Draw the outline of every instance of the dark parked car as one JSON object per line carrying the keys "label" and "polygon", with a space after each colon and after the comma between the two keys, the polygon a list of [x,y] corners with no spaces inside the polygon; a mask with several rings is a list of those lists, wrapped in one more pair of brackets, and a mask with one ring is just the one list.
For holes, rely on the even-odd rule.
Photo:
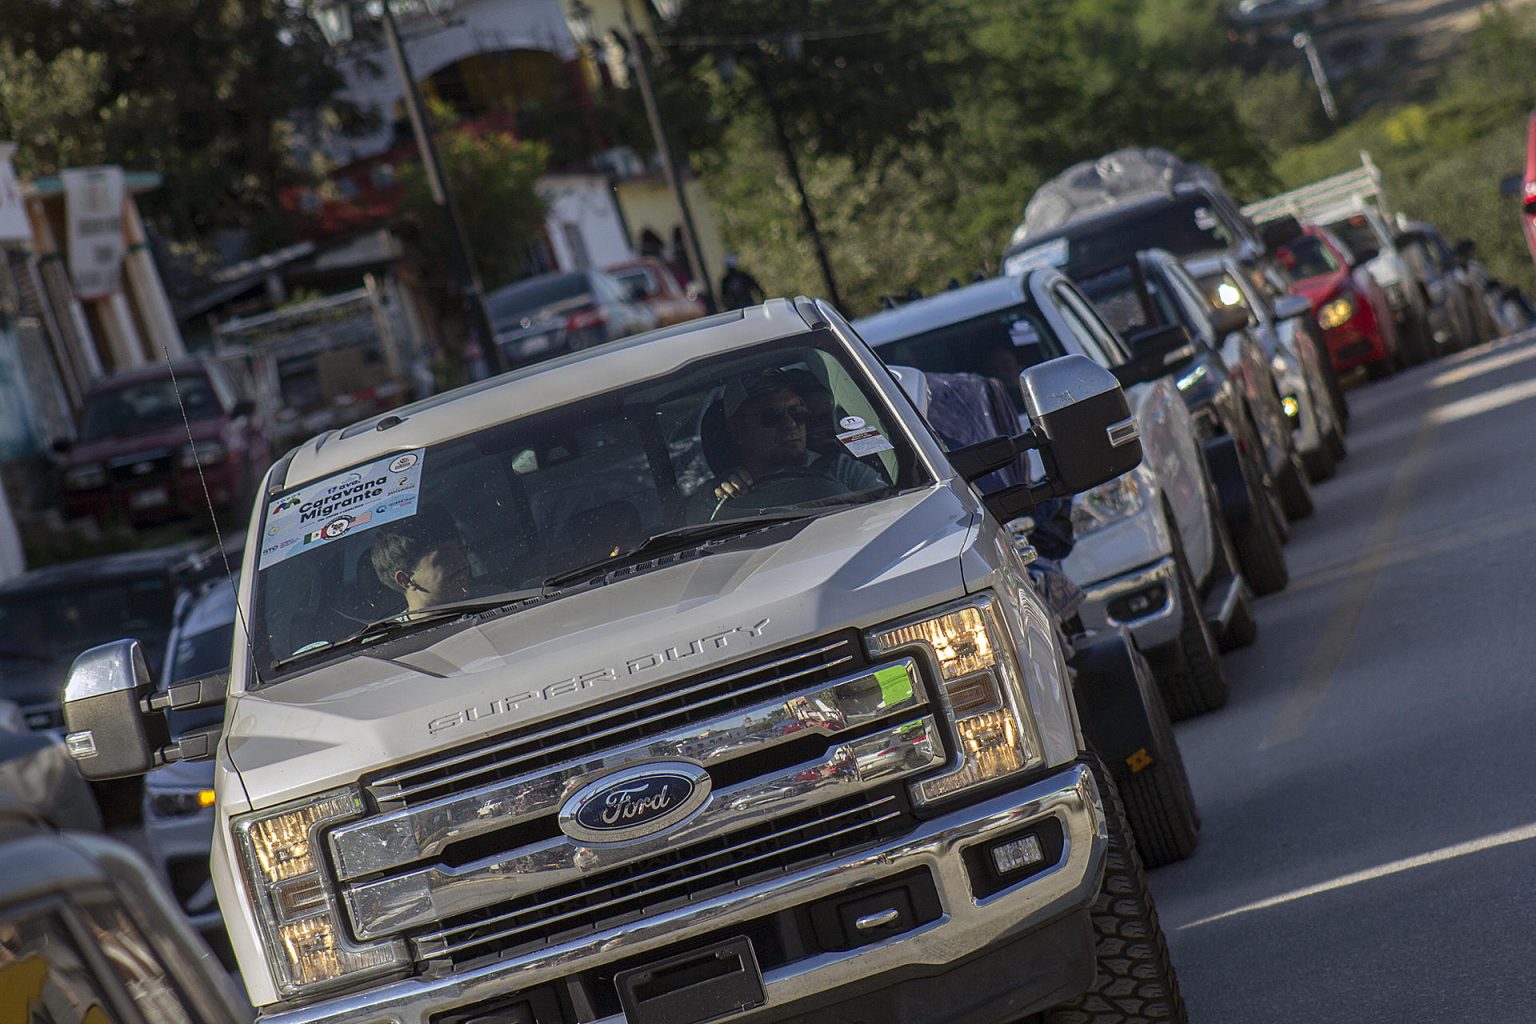
{"label": "dark parked car", "polygon": [[256,484],[274,457],[264,423],[238,375],[217,359],[198,359],[176,364],[157,364],[118,374],[95,385],[86,397],[76,441],[55,443],[63,458],[59,477],[67,515],[143,522],[204,513],[210,499],[218,512],[242,518],[248,512]]}
{"label": "dark parked car", "polygon": [[508,285],[489,294],[486,301],[504,363],[508,368],[526,365],[635,334],[657,327],[657,317],[645,304],[635,298],[633,290],[605,271],[589,269],[580,271],[543,274]]}

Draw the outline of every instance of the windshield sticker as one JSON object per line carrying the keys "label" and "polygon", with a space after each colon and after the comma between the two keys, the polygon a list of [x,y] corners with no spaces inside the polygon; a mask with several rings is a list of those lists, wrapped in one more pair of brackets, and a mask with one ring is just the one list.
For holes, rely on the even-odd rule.
{"label": "windshield sticker", "polygon": [[865,426],[865,419],[856,415],[848,415],[841,418],[839,426],[844,431],[856,431]]}
{"label": "windshield sticker", "polygon": [[1216,228],[1218,223],[1214,214],[1207,207],[1201,206],[1194,209],[1194,220],[1197,227],[1203,231],[1210,231]]}
{"label": "windshield sticker", "polygon": [[854,457],[862,457],[894,449],[893,445],[885,438],[878,428],[866,427],[837,434],[837,439]]}
{"label": "windshield sticker", "polygon": [[1069,250],[1069,240],[1063,237],[1051,240],[1011,256],[1005,261],[1004,270],[1007,275],[1016,276],[1040,267],[1063,267],[1068,262]]}
{"label": "windshield sticker", "polygon": [[357,469],[315,483],[269,504],[258,569],[264,569],[293,555],[340,538],[353,531],[369,529],[417,514],[424,448],[383,458]]}
{"label": "windshield sticker", "polygon": [[1024,347],[1037,346],[1042,342],[1038,329],[1028,319],[1021,317],[1009,325],[1009,338],[1014,347]]}

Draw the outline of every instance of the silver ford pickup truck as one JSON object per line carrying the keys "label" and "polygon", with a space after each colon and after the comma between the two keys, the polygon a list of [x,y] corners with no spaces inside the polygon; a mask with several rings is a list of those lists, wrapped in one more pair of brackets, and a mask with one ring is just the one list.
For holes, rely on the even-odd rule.
{"label": "silver ford pickup truck", "polygon": [[[1116,793],[1083,741],[1054,624],[1001,521],[1124,474],[1142,458],[1135,420],[1109,371],[1074,356],[1031,367],[1020,379],[1030,429],[946,453],[883,364],[828,305],[785,299],[627,339],[454,391],[310,440],[271,468],[247,537],[230,671],[156,690],[132,640],[95,647],[78,658],[64,692],[69,747],[88,777],[133,775],[170,761],[212,757],[216,771],[214,886],[249,995],[267,1022],[356,1024],[817,1022],[1184,1021],[1184,1006]],[[980,495],[969,483],[1038,450],[1048,478]],[[165,713],[225,701],[224,726],[169,739]]]}

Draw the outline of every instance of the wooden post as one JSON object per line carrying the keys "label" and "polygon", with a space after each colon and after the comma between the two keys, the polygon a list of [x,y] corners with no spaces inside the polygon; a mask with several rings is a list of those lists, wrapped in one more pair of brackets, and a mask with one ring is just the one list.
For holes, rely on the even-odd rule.
{"label": "wooden post", "polygon": [[124,262],[125,280],[145,325],[149,346],[147,354],[150,360],[156,361],[162,358],[179,359],[185,357],[186,349],[151,253],[146,233],[133,196],[129,192],[124,199],[124,225],[128,246]]}

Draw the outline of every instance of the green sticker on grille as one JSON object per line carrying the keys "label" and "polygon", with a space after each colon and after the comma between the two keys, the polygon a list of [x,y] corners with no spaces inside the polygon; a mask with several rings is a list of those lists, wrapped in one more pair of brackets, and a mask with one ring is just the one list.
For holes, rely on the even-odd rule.
{"label": "green sticker on grille", "polygon": [[906,666],[897,665],[877,670],[874,675],[882,693],[882,706],[891,707],[911,700],[915,692],[911,676]]}

